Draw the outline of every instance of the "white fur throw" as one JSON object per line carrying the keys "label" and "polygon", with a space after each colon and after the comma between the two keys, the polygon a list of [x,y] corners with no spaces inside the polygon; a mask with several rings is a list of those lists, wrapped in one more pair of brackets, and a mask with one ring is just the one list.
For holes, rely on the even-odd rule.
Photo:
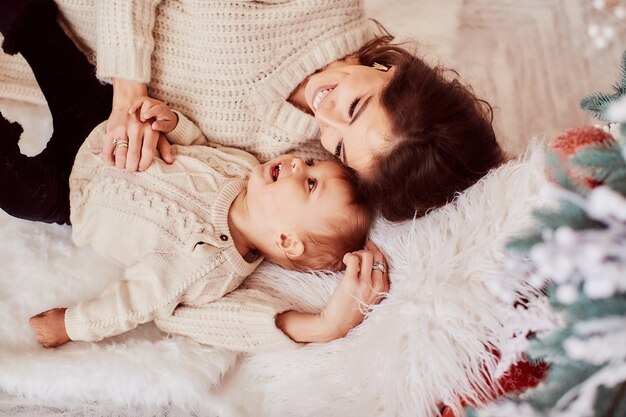
{"label": "white fur throw", "polygon": [[[530,209],[536,202],[543,175],[541,146],[533,146],[525,156],[498,169],[458,197],[456,202],[413,222],[396,225],[379,222],[372,235],[392,266],[389,298],[372,310],[368,318],[345,338],[326,344],[305,346],[295,350],[265,353],[239,358],[231,352],[201,346],[183,337],[165,337],[152,325],[142,326],[137,330],[98,344],[70,343],[58,349],[46,350],[38,345],[27,321],[30,316],[51,307],[63,306],[97,294],[108,282],[118,279],[119,271],[88,250],[73,247],[69,227],[31,223],[0,214],[0,335],[0,390],[11,395],[25,395],[24,404],[34,399],[62,404],[84,402],[180,407],[201,410],[203,415],[242,416],[434,416],[438,402],[459,406],[458,398],[481,389],[481,370],[494,371],[496,363],[484,346],[501,346],[511,334],[503,329],[503,318],[510,316],[511,307],[501,303],[485,288],[485,281],[497,278],[506,255],[503,246],[507,238],[528,226]],[[300,309],[311,310],[322,308],[338,279],[285,271],[271,265],[264,265],[248,280],[247,285],[265,288],[287,298]]]}

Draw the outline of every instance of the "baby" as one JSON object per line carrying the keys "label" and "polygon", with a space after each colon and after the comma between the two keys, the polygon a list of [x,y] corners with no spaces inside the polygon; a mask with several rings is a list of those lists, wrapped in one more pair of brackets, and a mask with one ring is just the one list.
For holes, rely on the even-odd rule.
{"label": "baby", "polygon": [[[274,316],[290,308],[286,303],[250,289],[237,289],[263,258],[290,269],[341,269],[343,254],[363,248],[371,218],[369,210],[357,202],[347,172],[336,161],[305,161],[290,154],[259,165],[252,156],[240,150],[202,146],[177,146],[173,165],[158,160],[145,172],[133,174],[106,165],[100,156],[105,130],[101,124],[92,133],[78,152],[70,180],[71,221],[74,241],[79,245],[89,245],[105,257],[126,268],[123,279],[106,289],[101,296],[69,308],[50,310],[30,319],[39,341],[46,347],[58,346],[70,340],[95,341],[127,331],[142,323],[152,321],[165,332],[189,335],[199,342],[241,350],[252,350],[277,346],[288,340],[274,325]],[[161,129],[178,143],[196,143],[203,137],[199,130],[181,114],[175,114],[163,103],[145,98],[147,116],[163,122]],[[122,239],[113,231],[123,231]]]}
{"label": "baby", "polygon": [[[165,332],[190,336],[201,343],[247,351],[291,345],[295,341],[328,340],[342,335],[335,332],[338,303],[329,303],[335,315],[293,313],[288,303],[253,289],[239,287],[264,258],[290,269],[341,269],[344,254],[362,249],[372,220],[371,210],[356,197],[352,174],[335,161],[310,161],[287,154],[260,165],[252,155],[237,149],[213,147],[191,121],[156,99],[140,98],[129,110],[129,116],[144,120],[145,134],[158,141],[163,133],[174,146],[176,159],[170,164],[158,159],[144,172],[132,173],[107,165],[101,157],[111,90],[94,79],[93,68],[53,20],[35,12],[20,18],[18,26],[0,29],[30,64],[49,105],[55,130],[44,152],[31,158],[21,154],[17,145],[21,127],[0,117],[0,175],[1,181],[0,206],[11,215],[32,220],[72,224],[75,244],[92,246],[98,253],[126,269],[121,280],[109,286],[99,297],[68,308],[54,308],[31,318],[30,323],[43,347],[57,347],[71,340],[96,341],[119,334],[151,320]],[[372,273],[372,259],[360,258],[366,271]],[[119,138],[117,147],[128,147],[128,142]],[[37,38],[26,35],[36,28]]]}

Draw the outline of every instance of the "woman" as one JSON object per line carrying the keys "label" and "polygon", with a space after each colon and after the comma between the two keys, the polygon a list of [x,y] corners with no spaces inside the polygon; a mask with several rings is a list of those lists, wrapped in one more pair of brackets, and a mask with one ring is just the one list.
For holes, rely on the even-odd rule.
{"label": "woman", "polygon": [[[490,114],[470,91],[456,80],[446,80],[441,69],[433,69],[404,49],[390,44],[392,37],[385,35],[373,39],[360,0],[305,0],[252,2],[171,0],[128,1],[122,0],[57,0],[61,10],[78,39],[96,53],[98,78],[113,83],[114,97],[103,158],[130,171],[147,169],[156,154],[171,162],[171,151],[166,139],[130,118],[127,110],[135,98],[146,94],[165,101],[189,115],[213,142],[248,150],[263,161],[282,153],[295,150],[306,157],[324,157],[320,146],[360,173],[363,189],[385,218],[393,221],[406,220],[443,204],[501,162],[503,155],[492,130]],[[23,63],[2,56],[0,64],[13,74],[9,82],[0,82],[0,96],[31,97],[36,86],[20,74],[27,74]],[[36,7],[37,1],[20,2],[20,7]],[[3,47],[11,53],[11,44]]]}

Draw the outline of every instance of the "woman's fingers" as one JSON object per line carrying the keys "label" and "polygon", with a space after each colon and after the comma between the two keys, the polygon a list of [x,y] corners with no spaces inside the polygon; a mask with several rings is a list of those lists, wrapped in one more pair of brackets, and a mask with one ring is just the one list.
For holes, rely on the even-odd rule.
{"label": "woman's fingers", "polygon": [[102,156],[109,165],[114,165],[118,168],[133,172],[139,170],[146,170],[152,163],[158,149],[164,160],[169,163],[173,163],[173,153],[170,145],[164,137],[160,140],[161,134],[153,129],[150,123],[140,121],[137,112],[127,116],[124,125],[120,125],[112,129],[107,133],[103,147]]}
{"label": "woman's fingers", "polygon": [[[372,269],[371,273],[372,277],[371,282],[372,286],[372,290],[380,296],[380,293],[384,293],[388,292],[389,287],[388,282],[388,274],[378,269]],[[386,267],[385,263],[382,264]],[[382,262],[377,260],[376,262]]]}
{"label": "woman's fingers", "polygon": [[[358,279],[359,282],[358,297],[361,301],[367,304],[377,304],[384,298],[389,289],[389,284],[388,273],[382,271],[378,268],[374,269],[374,262],[378,262],[383,263],[385,270],[387,267],[386,262],[382,254],[375,245],[371,244],[365,247],[376,250],[363,250],[351,253],[355,258],[359,260],[358,265],[359,270]],[[352,268],[356,268],[354,265]]]}
{"label": "woman's fingers", "polygon": [[128,142],[127,146],[118,146],[115,153],[116,161],[116,167],[130,171],[136,171],[139,163],[140,156],[143,140],[144,131],[142,122],[141,124],[134,114],[129,117],[129,122],[127,130],[128,136]]}
{"label": "woman's fingers", "polygon": [[370,294],[372,287],[372,278],[373,272],[372,268],[373,264],[373,254],[368,251],[359,251],[360,261],[360,271],[359,278],[362,294],[365,296]]}
{"label": "woman's fingers", "polygon": [[113,145],[115,146],[113,153],[115,162],[115,166],[120,169],[125,169],[126,165],[127,151],[130,144],[126,146]]}
{"label": "woman's fingers", "polygon": [[159,139],[159,132],[154,131],[150,128],[144,128],[144,135],[138,169],[142,171],[146,170],[152,163],[157,148],[157,144]]}
{"label": "woman's fingers", "polygon": [[378,254],[382,255],[382,253],[379,248],[375,245],[373,241],[368,239],[365,246],[366,249],[375,253],[380,253]]}
{"label": "woman's fingers", "polygon": [[178,117],[162,102],[144,95],[133,99],[128,108],[113,110],[107,126],[107,136],[103,148],[102,156],[108,164],[129,171],[146,170],[152,163],[157,151],[168,164],[174,161],[172,147],[163,136],[162,140],[159,131],[170,132],[176,125]]}
{"label": "woman's fingers", "polygon": [[112,132],[108,132],[105,138],[104,145],[103,143],[102,157],[107,165],[112,166],[115,164],[115,160],[114,156],[115,146],[113,142],[115,138],[115,133]]}
{"label": "woman's fingers", "polygon": [[116,162],[115,153],[117,149],[114,141],[117,140],[127,141],[127,132],[128,116],[123,108],[113,108],[107,122],[107,130],[104,143],[103,144],[102,156],[104,160],[108,165],[113,166]]}
{"label": "woman's fingers", "polygon": [[383,264],[385,270],[384,272],[377,269],[373,271],[373,277],[372,281],[374,290],[377,292],[387,293],[389,289],[389,266],[383,254],[377,246],[369,239],[366,244],[366,249],[371,251],[373,255],[375,262],[379,262]]}
{"label": "woman's fingers", "polygon": [[172,146],[167,139],[163,134],[159,134],[157,145],[157,149],[162,159],[166,162],[170,164],[174,162],[174,154]]}

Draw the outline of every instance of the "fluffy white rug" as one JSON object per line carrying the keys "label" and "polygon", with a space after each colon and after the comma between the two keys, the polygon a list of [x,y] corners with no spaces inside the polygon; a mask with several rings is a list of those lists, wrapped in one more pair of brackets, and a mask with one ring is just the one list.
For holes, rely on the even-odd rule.
{"label": "fluffy white rug", "polygon": [[[24,222],[0,213],[0,334],[0,391],[23,396],[25,405],[35,400],[65,404],[77,402],[181,407],[186,410],[195,409],[203,415],[240,416],[383,416],[434,415],[436,403],[458,404],[458,398],[481,389],[481,370],[494,371],[496,363],[484,346],[500,346],[512,335],[502,322],[511,315],[511,307],[498,301],[485,287],[485,282],[498,278],[506,255],[503,246],[508,237],[528,226],[530,209],[537,201],[543,173],[541,147],[534,146],[527,155],[496,170],[459,197],[457,202],[416,221],[397,225],[379,223],[372,236],[386,254],[392,267],[390,296],[372,311],[367,320],[345,338],[323,345],[310,345],[294,350],[239,357],[230,352],[204,347],[182,337],[166,338],[152,324],[99,344],[72,343],[53,351],[38,346],[27,322],[29,316],[51,307],[66,305],[98,293],[107,283],[118,278],[120,272],[88,250],[73,247],[68,227]],[[338,278],[286,272],[269,265],[262,267],[246,282],[248,286],[263,287],[289,299],[297,307],[311,311],[324,305]]]}

